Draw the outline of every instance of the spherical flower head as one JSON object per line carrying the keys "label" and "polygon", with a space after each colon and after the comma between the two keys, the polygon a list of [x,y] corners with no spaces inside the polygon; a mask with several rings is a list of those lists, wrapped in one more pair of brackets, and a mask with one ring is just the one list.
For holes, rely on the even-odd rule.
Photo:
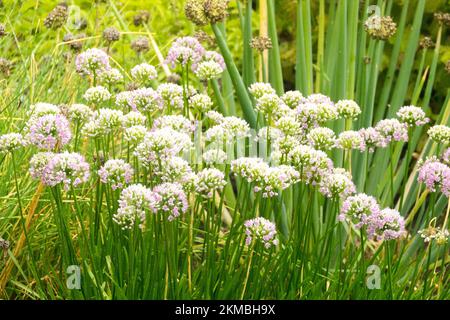
{"label": "spherical flower head", "polygon": [[109,62],[109,56],[102,50],[96,48],[92,48],[81,53],[77,56],[75,60],[76,68],[77,72],[83,75],[92,75],[94,74],[99,75],[103,72],[111,68]]}
{"label": "spherical flower head", "polygon": [[171,47],[168,52],[166,59],[166,63],[171,65],[173,69],[178,65],[185,66],[188,64],[195,64],[199,62],[202,58],[205,53],[205,49],[195,37],[183,37],[177,39],[173,42]]}
{"label": "spherical flower head", "polygon": [[390,16],[386,16],[382,17],[378,15],[372,15],[365,21],[364,26],[366,31],[372,38],[380,40],[387,40],[395,34],[397,28],[395,23]]}
{"label": "spherical flower head", "polygon": [[257,217],[257,218],[245,221],[244,224],[245,228],[246,240],[246,245],[250,245],[255,242],[259,242],[264,245],[265,248],[268,249],[273,246],[276,246],[280,243],[277,237],[277,233],[275,224],[266,219],[262,217]]}
{"label": "spherical flower head", "polygon": [[216,111],[212,110],[211,110],[207,112],[206,111],[205,117],[210,120],[215,124],[219,124],[223,121],[224,117],[222,114]]}
{"label": "spherical flower head", "polygon": [[241,157],[231,162],[231,171],[235,174],[247,180],[248,183],[254,182],[259,183],[257,182],[261,181],[265,173],[269,168],[268,164],[264,162],[262,158],[245,157]]}
{"label": "spherical flower head", "polygon": [[95,104],[100,104],[107,101],[111,98],[111,94],[110,93],[105,87],[101,86],[95,86],[97,87],[92,87],[87,90],[83,96],[83,97],[88,103]]}
{"label": "spherical flower head", "polygon": [[187,0],[184,8],[186,17],[191,21],[198,26],[203,26],[207,25],[209,21],[208,20],[204,11],[204,7],[203,7],[205,0]]}
{"label": "spherical flower head", "polygon": [[207,168],[197,173],[196,186],[195,191],[203,197],[209,199],[213,197],[215,191],[221,192],[226,184],[225,176],[224,173],[217,169],[213,168]]}
{"label": "spherical flower head", "polygon": [[268,167],[264,170],[261,171],[262,175],[260,180],[256,184],[253,191],[262,193],[263,198],[270,198],[278,195],[280,190],[284,190],[299,180],[300,176],[299,172],[294,169],[292,166],[282,165],[278,167]]}
{"label": "spherical flower head", "polygon": [[157,110],[161,110],[163,106],[161,97],[158,92],[151,88],[141,88],[133,91],[129,94],[127,102],[128,106],[130,106],[133,111],[152,112]]}
{"label": "spherical flower head", "polygon": [[275,94],[264,94],[264,95],[257,99],[255,109],[260,112],[267,117],[268,117],[276,113],[283,103],[283,101]]}
{"label": "spherical flower head", "polygon": [[146,10],[139,10],[133,17],[133,24],[136,26],[140,26],[148,22],[150,18],[150,13]]}
{"label": "spherical flower head", "polygon": [[450,179],[450,167],[442,163],[435,157],[431,157],[422,162],[422,161],[419,162],[418,181],[425,184],[427,188],[432,192],[436,192],[440,188],[447,197],[449,195]]}
{"label": "spherical flower head", "polygon": [[192,144],[190,137],[184,133],[179,132],[169,128],[155,130],[147,133],[143,140],[136,148],[134,153],[142,163],[146,167],[157,165],[160,160],[175,156],[182,151],[189,150]]}
{"label": "spherical flower head", "polygon": [[9,133],[0,136],[0,154],[5,153],[9,153],[19,149],[27,144],[23,137],[20,133]]}
{"label": "spherical flower head", "polygon": [[80,123],[86,122],[87,121],[93,117],[94,113],[91,109],[91,108],[83,104],[72,104],[68,109],[68,116],[70,120]]}
{"label": "spherical flower head", "polygon": [[148,84],[149,82],[157,77],[157,72],[155,67],[147,63],[143,63],[138,65],[137,65],[131,69],[131,75],[135,81],[142,82],[140,83]]}
{"label": "spherical flower head", "polygon": [[361,110],[359,106],[355,101],[351,100],[341,100],[336,103],[336,108],[338,115],[340,118],[349,119],[355,119],[361,114]]}
{"label": "spherical flower head", "polygon": [[30,110],[27,113],[31,119],[36,119],[42,116],[50,114],[56,115],[61,113],[61,109],[57,106],[53,104],[40,102],[30,106]]}
{"label": "spherical flower head", "polygon": [[220,78],[224,70],[221,65],[214,61],[205,61],[200,63],[199,63],[195,71],[196,76],[201,80],[203,81],[207,81]]}
{"label": "spherical flower head", "polygon": [[50,152],[41,152],[34,154],[31,158],[29,164],[30,164],[29,171],[30,174],[32,178],[38,180],[42,179],[43,173],[49,161],[54,157],[54,153]]}
{"label": "spherical flower head", "polygon": [[203,4],[204,12],[207,18],[211,24],[214,24],[223,21],[227,15],[227,9],[229,2],[229,0],[204,0]]}
{"label": "spherical flower head", "polygon": [[297,120],[301,125],[301,126],[303,133],[308,132],[311,128],[315,128],[319,126],[319,118],[318,111],[319,111],[315,104],[308,102],[304,103],[300,103],[297,107],[295,111],[295,116]]}
{"label": "spherical flower head", "polygon": [[132,98],[133,92],[134,91],[125,91],[117,93],[116,95],[115,104],[119,107],[125,109],[133,108],[129,104],[129,103],[127,102],[132,101],[133,97]]}
{"label": "spherical flower head", "polygon": [[133,145],[136,145],[143,141],[143,140],[146,135],[147,131],[148,131],[146,127],[142,125],[137,125],[135,126],[129,127],[125,129],[124,135],[124,139],[128,142]]}
{"label": "spherical flower head", "polygon": [[276,92],[269,83],[268,83],[256,82],[258,83],[253,83],[248,89],[250,93],[256,100],[260,99],[263,95],[268,94],[276,94]]}
{"label": "spherical flower head", "polygon": [[447,165],[450,165],[450,148],[446,148],[448,149],[445,149],[443,153],[441,158],[443,163]]}
{"label": "spherical flower head", "polygon": [[135,111],[132,111],[128,113],[124,115],[123,115],[121,120],[123,128],[129,128],[129,127],[141,125],[144,126],[146,121],[146,116],[139,112]]}
{"label": "spherical flower head", "polygon": [[203,153],[202,158],[205,164],[208,165],[222,164],[226,163],[226,162],[228,158],[227,154],[222,150],[218,149],[212,149]]}
{"label": "spherical flower head", "polygon": [[285,135],[279,138],[278,138],[272,142],[271,163],[278,163],[275,161],[287,162],[287,156],[296,146],[302,145],[302,141],[296,136]]}
{"label": "spherical flower head", "polygon": [[257,136],[255,140],[261,142],[266,142],[270,139],[271,143],[277,141],[285,136],[283,132],[279,129],[274,127],[262,127],[262,128],[258,130],[258,132]]}
{"label": "spherical flower head", "polygon": [[190,135],[195,131],[196,125],[189,119],[181,115],[165,115],[167,116],[162,116],[154,120],[153,127],[154,130],[166,128],[170,128],[177,131]]}
{"label": "spherical flower head", "polygon": [[390,208],[385,208],[378,213],[373,215],[369,216],[367,227],[369,238],[377,240],[391,240],[399,238],[405,234],[405,222],[403,218],[398,211]]}
{"label": "spherical flower head", "polygon": [[430,226],[426,228],[418,231],[418,233],[423,240],[424,238],[424,242],[430,242],[434,241],[439,245],[443,245],[447,243],[448,241],[449,235],[449,231],[446,229],[440,229],[433,226]]}
{"label": "spherical flower head", "polygon": [[219,52],[209,50],[205,52],[202,58],[202,61],[213,61],[220,65],[223,70],[227,69],[226,68],[226,64],[222,55]]}
{"label": "spherical flower head", "polygon": [[372,153],[374,152],[376,147],[386,147],[387,143],[385,139],[383,137],[375,128],[371,127],[367,128],[363,128],[358,131],[364,141],[364,143],[368,152]]}
{"label": "spherical flower head", "polygon": [[64,189],[68,190],[71,186],[75,187],[82,183],[84,183],[88,181],[90,175],[89,170],[89,165],[85,160],[83,156],[77,153],[64,152],[55,154],[53,156],[48,162],[47,166],[44,169],[42,175],[42,181],[45,185],[53,187],[60,184],[64,184]]}
{"label": "spherical flower head", "polygon": [[220,125],[226,132],[226,135],[229,139],[229,137],[236,138],[244,138],[249,136],[250,132],[250,127],[248,123],[244,120],[240,118],[234,116],[230,116],[228,117],[224,117]]}
{"label": "spherical flower head", "polygon": [[116,28],[112,27],[107,27],[109,28],[104,29],[103,34],[103,39],[109,43],[111,43],[119,40],[120,38],[120,33]]}
{"label": "spherical flower head", "polygon": [[28,129],[27,140],[32,144],[41,149],[50,150],[57,147],[61,148],[70,142],[72,136],[69,122],[63,115],[53,115],[49,114],[38,118],[32,121]]}
{"label": "spherical flower head", "polygon": [[180,183],[164,183],[157,186],[152,190],[159,196],[159,200],[156,204],[155,209],[161,213],[166,216],[168,221],[172,221],[179,217],[182,214],[186,213],[188,209],[188,202],[187,197]]}
{"label": "spherical flower head", "polygon": [[341,221],[346,221],[350,222],[354,224],[356,228],[360,228],[365,225],[366,225],[370,216],[380,213],[380,208],[375,198],[367,195],[363,193],[360,193],[353,196],[349,196],[343,203],[341,209],[340,214],[337,218]]}
{"label": "spherical flower head", "polygon": [[122,124],[123,115],[123,111],[106,108],[102,108],[97,111],[95,119],[101,131],[105,133],[109,133],[115,130],[120,128]]}
{"label": "spherical flower head", "polygon": [[146,217],[146,212],[149,211],[155,212],[156,208],[156,204],[160,199],[160,197],[149,189],[139,183],[134,185],[130,185],[121,192],[118,211],[113,216],[113,221],[119,225],[124,230],[129,230],[133,229],[135,225],[139,226],[141,229],[144,228]]}
{"label": "spherical flower head", "polygon": [[325,127],[319,127],[311,130],[307,136],[307,138],[310,144],[315,148],[321,150],[329,150],[333,148],[335,146],[336,142],[336,136],[333,130],[330,129]]}
{"label": "spherical flower head", "polygon": [[183,185],[189,179],[192,172],[192,169],[187,161],[179,157],[174,157],[166,158],[162,159],[161,165],[156,166],[153,170],[153,174],[158,177],[159,177],[162,182],[169,182],[173,183],[177,182]]}
{"label": "spherical flower head", "polygon": [[148,51],[150,47],[147,37],[141,36],[131,42],[131,47],[135,52],[139,54],[144,52]]}
{"label": "spherical flower head", "polygon": [[289,162],[301,175],[302,180],[309,184],[315,185],[319,183],[326,174],[333,168],[333,164],[331,160],[324,151],[316,150],[310,146],[306,145],[300,145],[293,148],[289,153],[287,157]]}
{"label": "spherical flower head", "polygon": [[423,125],[429,122],[430,120],[431,119],[427,118],[425,113],[421,108],[414,106],[402,106],[397,113],[397,117],[399,118],[401,122],[405,123],[410,127]]}
{"label": "spherical flower head", "polygon": [[380,121],[376,124],[375,128],[379,133],[384,140],[386,145],[391,142],[395,141],[399,141],[408,142],[408,134],[407,125],[404,123],[402,123],[396,119],[385,119]]}
{"label": "spherical flower head", "polygon": [[344,131],[340,133],[336,141],[336,144],[337,148],[348,150],[357,149],[361,151],[362,152],[364,151],[366,147],[364,139],[358,131],[354,131],[350,130],[348,131]]}
{"label": "spherical flower head", "polygon": [[351,177],[348,172],[344,172],[341,170],[335,169],[324,176],[322,180],[321,180],[319,189],[322,194],[329,198],[338,198],[345,199],[350,196],[356,192],[356,188],[354,184],[351,179]]}
{"label": "spherical flower head", "polygon": [[68,9],[66,5],[59,4],[48,14],[44,21],[44,25],[49,29],[51,29],[55,30],[60,28],[66,23],[68,16]]}
{"label": "spherical flower head", "polygon": [[108,86],[112,86],[123,82],[123,76],[119,70],[115,68],[111,68],[111,69],[105,71],[100,74],[100,81],[103,83]]}
{"label": "spherical flower head", "polygon": [[161,102],[163,109],[167,109],[171,110],[176,109],[182,109],[184,105],[183,98],[183,88],[179,85],[171,83],[163,83],[158,86],[157,92],[161,99]]}
{"label": "spherical flower head", "polygon": [[264,51],[272,48],[272,40],[268,37],[263,36],[253,37],[250,43],[250,46],[254,49],[260,52],[264,52]]}
{"label": "spherical flower head", "polygon": [[425,36],[420,40],[419,45],[422,49],[426,49],[431,48],[435,46],[435,44],[432,39],[431,37]]}
{"label": "spherical flower head", "polygon": [[296,109],[300,103],[304,102],[306,100],[305,99],[301,92],[296,90],[297,91],[288,91],[281,96],[281,98],[286,105],[290,108],[292,109]]}
{"label": "spherical flower head", "polygon": [[430,128],[427,133],[432,140],[438,143],[440,143],[446,145],[450,143],[450,128],[444,125],[435,125]]}
{"label": "spherical flower head", "polygon": [[275,126],[285,135],[291,136],[295,136],[299,135],[302,131],[302,123],[298,122],[296,118],[292,116],[284,116],[282,117],[276,121]]}
{"label": "spherical flower head", "polygon": [[112,190],[121,189],[126,185],[130,183],[134,173],[134,171],[131,165],[120,159],[112,159],[105,162],[105,163],[98,171],[99,176],[102,183],[109,184],[111,185]]}
{"label": "spherical flower head", "polygon": [[197,94],[195,95],[190,97],[189,100],[189,104],[193,109],[197,110],[202,113],[208,112],[213,107],[213,103],[211,99],[208,95],[204,94]]}

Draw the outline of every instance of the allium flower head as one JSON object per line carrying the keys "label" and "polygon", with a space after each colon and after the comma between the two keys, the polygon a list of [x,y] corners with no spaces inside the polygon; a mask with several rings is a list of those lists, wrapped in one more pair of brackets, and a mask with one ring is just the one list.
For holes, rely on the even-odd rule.
{"label": "allium flower head", "polygon": [[124,79],[122,74],[119,70],[115,68],[110,68],[112,69],[106,70],[100,74],[100,81],[103,83],[108,86],[112,86],[119,83],[123,82],[123,78]]}
{"label": "allium flower head", "polygon": [[301,179],[307,183],[312,183],[310,184],[315,185],[320,182],[323,176],[327,175],[329,171],[333,168],[333,164],[331,160],[325,152],[315,149],[307,145],[299,145],[291,150],[287,156],[288,160],[301,175]]}
{"label": "allium flower head", "polygon": [[42,173],[42,180],[45,185],[53,187],[61,183],[64,185],[64,189],[67,190],[72,186],[76,186],[80,184],[88,181],[90,175],[89,170],[89,165],[85,160],[83,156],[77,153],[64,152],[55,154],[53,156],[48,162]]}
{"label": "allium flower head", "polygon": [[284,190],[299,180],[300,176],[299,172],[294,169],[292,166],[282,165],[277,167],[268,167],[260,172],[261,178],[256,182],[256,186],[254,187],[254,191],[262,193],[263,198],[270,198],[278,195],[280,190]]}
{"label": "allium flower head", "polygon": [[155,67],[151,65],[146,63],[142,63],[142,64],[137,65],[131,69],[131,74],[134,80],[146,84],[157,77],[157,72]]}
{"label": "allium flower head", "polygon": [[220,125],[227,133],[227,137],[243,138],[249,136],[250,128],[249,124],[244,120],[238,117],[232,116],[227,116],[229,117],[224,117]]}
{"label": "allium flower head", "polygon": [[286,105],[290,108],[292,109],[296,109],[300,103],[304,102],[306,100],[305,99],[300,91],[288,91],[282,95],[281,98]]}
{"label": "allium flower head", "polygon": [[227,154],[222,150],[218,149],[212,149],[203,153],[202,158],[205,164],[208,165],[220,164],[224,164],[228,158]]}
{"label": "allium flower head", "polygon": [[445,149],[442,155],[442,162],[447,165],[450,165],[450,148],[446,148],[448,149]]}
{"label": "allium flower head", "polygon": [[192,121],[185,117],[181,115],[165,115],[167,116],[162,116],[154,120],[153,129],[162,129],[167,127],[180,132],[190,135],[195,131],[196,125]]}
{"label": "allium flower head", "polygon": [[128,96],[127,102],[131,109],[135,111],[150,112],[154,112],[154,111],[162,109],[162,101],[160,95],[154,89],[150,88],[141,88],[133,91]]}
{"label": "allium flower head", "polygon": [[255,109],[260,112],[267,117],[271,116],[272,115],[278,111],[278,110],[284,102],[275,94],[265,94],[258,98],[256,104]]}
{"label": "allium flower head", "polygon": [[164,109],[183,109],[183,88],[179,85],[171,83],[163,83],[158,86],[157,91],[161,99],[161,102]]}
{"label": "allium flower head", "polygon": [[208,95],[204,94],[196,94],[189,98],[189,104],[193,109],[197,110],[202,113],[204,113],[208,111],[213,107],[213,103],[211,99]]}
{"label": "allium flower head", "polygon": [[204,11],[204,0],[187,0],[184,9],[186,17],[191,21],[198,26],[204,26],[208,23],[208,19]]}
{"label": "allium flower head", "polygon": [[19,149],[25,145],[26,145],[26,143],[23,137],[20,133],[9,133],[0,136],[0,154],[12,152]]}
{"label": "allium flower head", "polygon": [[67,6],[60,4],[58,4],[47,16],[44,21],[44,24],[47,28],[56,30],[63,26],[66,22],[68,17],[68,11]]}
{"label": "allium flower head", "polygon": [[42,179],[43,173],[49,161],[54,157],[54,153],[50,152],[40,152],[33,155],[30,160],[30,166],[29,170],[31,177],[38,180]]}
{"label": "allium flower head", "polygon": [[204,0],[203,5],[205,14],[210,23],[214,24],[223,21],[227,15],[227,8],[230,0]]}
{"label": "allium flower head", "polygon": [[216,111],[211,110],[207,112],[206,111],[205,117],[206,115],[206,118],[211,120],[212,122],[216,124],[220,124],[223,121],[224,117],[222,114]]}
{"label": "allium flower head", "polygon": [[259,217],[254,219],[248,220],[244,222],[246,237],[246,245],[250,245],[254,241],[260,241],[264,246],[264,247],[268,249],[273,246],[276,246],[280,243],[277,237],[277,233],[275,224],[266,219],[262,217]]}
{"label": "allium flower head", "polygon": [[105,162],[105,163],[98,171],[99,176],[102,183],[107,183],[111,185],[112,190],[120,189],[122,188],[131,181],[134,171],[130,164],[126,163],[124,160],[118,159],[113,159]]}
{"label": "allium flower head", "polygon": [[146,219],[146,211],[154,212],[156,209],[156,204],[160,199],[160,197],[149,189],[139,183],[128,187],[122,190],[119,201],[119,207],[117,212],[113,216],[113,221],[117,223],[123,230],[128,230],[133,229],[136,224],[142,229],[144,227]]}
{"label": "allium flower head", "polygon": [[368,223],[368,218],[372,215],[378,214],[380,212],[380,208],[375,198],[367,195],[363,193],[360,193],[353,196],[349,196],[343,203],[338,219],[341,221],[348,221],[354,223],[356,228],[359,228]]}
{"label": "allium flower head", "polygon": [[363,138],[366,148],[370,153],[374,152],[376,147],[386,147],[387,143],[386,141],[380,133],[375,128],[371,127],[367,128],[363,128],[358,131],[362,138]]}
{"label": "allium flower head", "polygon": [[417,232],[424,240],[424,242],[429,242],[434,241],[439,245],[443,245],[447,243],[450,234],[448,230],[446,229],[441,229],[431,226],[428,227]]}
{"label": "allium flower head", "polygon": [[133,108],[129,105],[129,101],[133,101],[132,100],[133,91],[124,91],[116,94],[115,103],[118,107],[125,109]]}
{"label": "allium flower head", "polygon": [[206,81],[214,79],[221,78],[220,77],[224,70],[220,64],[214,61],[203,61],[205,62],[200,62],[195,70],[195,73],[198,78],[203,81]]}
{"label": "allium flower head", "polygon": [[128,128],[134,126],[141,125],[145,125],[146,120],[146,116],[139,112],[135,111],[132,111],[128,113],[124,115],[123,115],[121,120],[123,128]]}
{"label": "allium flower head", "polygon": [[131,42],[131,48],[138,54],[148,51],[150,47],[149,42],[147,37],[141,36]]}
{"label": "allium flower head", "polygon": [[199,194],[206,198],[212,198],[215,191],[221,192],[226,184],[225,176],[224,173],[217,169],[213,168],[207,168],[197,173],[196,186],[195,190]]}
{"label": "allium flower head", "polygon": [[397,119],[385,119],[380,121],[376,124],[375,128],[386,142],[383,143],[387,144],[394,141],[399,141],[408,142],[408,134],[407,125],[398,121]]}
{"label": "allium flower head", "polygon": [[250,46],[254,49],[260,52],[262,52],[264,51],[272,48],[272,42],[270,38],[268,37],[262,36],[258,36],[251,39]]}
{"label": "allium flower head", "polygon": [[101,86],[97,86],[88,89],[83,96],[84,99],[88,102],[92,104],[100,104],[107,101],[111,98],[111,94],[110,93],[105,87]]}
{"label": "allium flower head", "polygon": [[109,62],[109,56],[102,50],[94,48],[91,48],[77,55],[75,62],[77,72],[83,75],[92,75],[94,74],[99,75],[103,72],[111,68]]}
{"label": "allium flower head", "polygon": [[91,109],[91,108],[83,104],[72,104],[68,109],[68,117],[73,121],[75,121],[81,123],[88,121],[94,114],[94,113]]}
{"label": "allium flower head", "polygon": [[372,38],[380,40],[387,40],[395,34],[397,28],[395,23],[390,16],[384,16],[382,17],[378,15],[372,15],[365,21],[364,26],[366,31]]}
{"label": "allium flower head", "polygon": [[108,42],[111,43],[119,40],[120,38],[120,33],[116,28],[112,27],[107,27],[109,28],[104,29],[103,34],[103,39]]}
{"label": "allium flower head", "polygon": [[171,47],[166,58],[166,63],[171,65],[173,69],[179,64],[183,66],[190,64],[195,64],[199,62],[202,58],[205,52],[204,48],[196,38],[192,37],[183,37],[177,39],[173,42]]}
{"label": "allium flower head", "polygon": [[340,100],[335,104],[338,114],[338,116],[345,119],[355,119],[361,114],[361,110],[357,103],[355,101],[351,100]]}
{"label": "allium flower head", "polygon": [[321,150],[329,150],[333,148],[335,146],[336,142],[336,136],[333,130],[330,129],[325,127],[318,127],[313,129],[312,129],[307,136],[307,138],[310,144],[315,148]]}
{"label": "allium flower head", "polygon": [[429,129],[427,133],[432,140],[438,143],[440,143],[446,145],[450,143],[450,127],[448,127],[444,125],[435,125]]}
{"label": "allium flower head", "polygon": [[226,64],[222,55],[219,52],[209,50],[205,52],[202,58],[202,61],[213,61],[220,65],[223,70],[227,69],[226,68]]}
{"label": "allium flower head", "polygon": [[136,145],[143,141],[143,140],[146,135],[147,131],[148,131],[146,127],[142,125],[138,125],[130,127],[129,127],[125,129],[124,136],[125,140],[134,145]]}
{"label": "allium flower head", "polygon": [[167,216],[167,221],[173,221],[182,214],[187,212],[188,208],[188,204],[187,197],[181,185],[177,183],[164,183],[157,186],[152,190],[159,196],[159,200],[154,207],[161,213]]}
{"label": "allium flower head", "polygon": [[240,176],[245,179],[249,182],[257,182],[261,180],[265,172],[268,170],[269,166],[260,158],[245,157],[241,157],[231,162],[231,171],[235,174]]}
{"label": "allium flower head", "polygon": [[61,113],[61,109],[57,106],[53,104],[40,102],[30,106],[30,109],[27,114],[32,118],[34,119],[38,118],[42,116],[51,114],[54,115],[59,114]]}
{"label": "allium flower head", "polygon": [[253,83],[248,89],[250,93],[256,100],[260,99],[263,95],[268,94],[276,94],[276,92],[270,84],[268,83],[256,82],[258,83]]}
{"label": "allium flower head", "polygon": [[416,126],[420,126],[425,124],[429,122],[429,118],[427,118],[425,113],[421,108],[413,106],[402,106],[397,113],[397,117],[399,118],[401,122],[406,123],[409,127]]}
{"label": "allium flower head", "polygon": [[275,142],[284,137],[284,133],[279,129],[274,127],[262,127],[262,128],[258,130],[258,135],[257,133],[256,141],[264,142],[269,140],[269,137],[271,142]]}
{"label": "allium flower head", "polygon": [[304,103],[300,103],[295,110],[295,116],[297,120],[301,125],[303,133],[304,133],[311,129],[311,128],[315,128],[319,126],[319,116],[318,111],[319,111],[315,104],[308,102]]}
{"label": "allium flower head", "polygon": [[153,174],[158,177],[159,177],[162,182],[167,182],[178,183],[183,184],[189,179],[192,172],[192,169],[187,161],[179,157],[170,157],[163,160],[161,166],[153,169]]}
{"label": "allium flower head", "polygon": [[370,215],[368,219],[367,230],[369,237],[378,240],[391,240],[399,238],[405,234],[405,222],[403,218],[398,211],[390,208],[385,208],[377,214]]}
{"label": "allium flower head", "polygon": [[450,194],[450,167],[442,163],[435,157],[431,157],[422,162],[423,161],[419,162],[418,181],[424,183],[431,192],[436,192],[439,188],[448,197]]}
{"label": "allium flower head", "polygon": [[58,147],[62,147],[69,143],[72,136],[68,120],[63,115],[54,115],[50,114],[38,118],[34,120],[29,124],[27,137],[26,137],[29,142],[41,149],[51,150],[58,146]]}
{"label": "allium flower head", "polygon": [[365,149],[365,143],[364,139],[359,132],[350,130],[348,131],[344,131],[340,133],[336,141],[336,144],[337,148],[349,150],[353,149],[357,149],[361,151],[362,153]]}
{"label": "allium flower head", "polygon": [[334,198],[338,197],[344,199],[345,199],[356,192],[356,188],[354,184],[351,179],[351,177],[348,172],[344,172],[343,170],[335,169],[334,170],[325,175],[321,181],[319,191],[324,195],[329,198]]}
{"label": "allium flower head", "polygon": [[301,123],[297,121],[295,117],[289,116],[283,116],[276,121],[275,126],[285,135],[292,136],[296,136],[301,134],[302,132],[302,127]]}

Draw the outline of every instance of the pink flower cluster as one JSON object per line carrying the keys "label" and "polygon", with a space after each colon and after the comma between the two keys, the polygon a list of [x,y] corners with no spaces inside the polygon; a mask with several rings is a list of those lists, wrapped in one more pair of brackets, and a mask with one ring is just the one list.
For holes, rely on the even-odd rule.
{"label": "pink flower cluster", "polygon": [[56,147],[62,147],[70,142],[72,135],[70,129],[69,121],[64,116],[60,115],[48,114],[35,119],[34,118],[30,119],[27,138],[30,143],[41,149],[50,150],[54,149]]}
{"label": "pink flower cluster", "polygon": [[246,240],[246,245],[250,245],[254,241],[261,241],[265,248],[269,248],[272,246],[277,246],[279,242],[277,238],[277,233],[275,224],[268,220],[262,217],[257,217],[257,218],[245,221],[244,226],[245,226]]}
{"label": "pink flower cluster", "polygon": [[422,162],[419,167],[418,177],[418,181],[424,183],[430,191],[435,192],[439,189],[448,197],[450,194],[450,167],[442,163],[435,157],[431,157]]}
{"label": "pink flower cluster", "polygon": [[370,238],[377,240],[391,240],[399,238],[405,234],[405,222],[403,218],[398,211],[390,208],[385,208],[378,213],[373,215],[369,216],[367,227],[367,231]]}
{"label": "pink flower cluster", "polygon": [[67,190],[72,186],[76,186],[80,184],[88,181],[90,175],[89,170],[89,165],[83,156],[77,153],[64,152],[55,154],[51,157],[42,172],[41,180],[45,185],[53,187],[61,183],[64,185],[64,189]]}
{"label": "pink flower cluster", "polygon": [[205,49],[196,38],[192,37],[182,37],[177,39],[173,42],[171,47],[168,52],[166,59],[166,63],[171,65],[174,69],[178,63],[184,66],[189,63],[190,65],[198,63],[202,58],[205,53]]}

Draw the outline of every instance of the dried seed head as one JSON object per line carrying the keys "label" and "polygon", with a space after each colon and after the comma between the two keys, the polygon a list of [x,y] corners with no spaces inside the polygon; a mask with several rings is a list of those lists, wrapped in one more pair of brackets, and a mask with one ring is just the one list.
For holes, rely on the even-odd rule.
{"label": "dried seed head", "polygon": [[422,49],[426,49],[434,47],[435,44],[434,44],[433,40],[429,37],[426,36],[421,39],[419,44]]}
{"label": "dried seed head", "polygon": [[450,13],[438,12],[434,14],[435,19],[437,20],[440,25],[450,26]]}
{"label": "dried seed head", "polygon": [[167,78],[167,82],[177,84],[179,84],[181,79],[179,75],[175,73],[170,74]]}
{"label": "dried seed head", "polygon": [[216,43],[215,38],[211,36],[205,32],[201,30],[198,30],[194,35],[194,37],[198,39],[199,42],[202,42],[207,44],[208,46],[213,47],[217,44]]}
{"label": "dried seed head", "polygon": [[129,82],[131,83],[127,83],[126,87],[126,91],[133,91],[138,89],[139,87],[139,85],[138,84],[134,82]]}
{"label": "dried seed head", "polygon": [[133,18],[133,22],[135,26],[139,26],[144,24],[147,23],[150,17],[150,13],[148,11],[144,10],[140,10]]}
{"label": "dried seed head", "polygon": [[258,36],[260,37],[254,37],[251,41],[250,46],[255,49],[261,52],[272,48],[272,42],[270,38],[262,36]]}
{"label": "dried seed head", "polygon": [[13,66],[12,62],[4,58],[0,58],[0,73],[4,75],[6,77],[8,77],[10,74]]}
{"label": "dried seed head", "polygon": [[59,4],[52,10],[44,20],[44,24],[47,28],[51,29],[55,29],[55,30],[63,26],[66,22],[68,17],[68,13],[67,6],[62,4]]}
{"label": "dried seed head", "polygon": [[134,51],[138,53],[145,52],[149,50],[149,43],[147,38],[145,37],[139,37],[131,43],[131,47]]}
{"label": "dried seed head", "polygon": [[445,65],[445,68],[446,72],[450,74],[450,60],[448,60]]}
{"label": "dried seed head", "polygon": [[215,24],[215,23],[223,21],[224,19],[227,15],[227,9],[229,2],[229,0],[205,0],[203,6],[204,12],[210,23]]}
{"label": "dried seed head", "polygon": [[9,247],[10,245],[9,241],[5,240],[4,239],[0,237],[0,249],[2,249],[6,251]]}
{"label": "dried seed head", "polygon": [[387,40],[395,34],[397,28],[395,23],[390,16],[385,16],[383,17],[375,15],[368,18],[364,24],[366,32],[374,39],[383,40]]}
{"label": "dried seed head", "polygon": [[83,46],[83,42],[81,41],[75,41],[86,37],[86,35],[84,34],[72,35],[74,34],[68,33],[63,37],[63,41],[66,42],[71,42],[67,44],[73,51],[77,52],[81,50]]}
{"label": "dried seed head", "polygon": [[185,9],[184,7],[186,17],[198,26],[204,26],[208,24],[208,19],[206,15],[204,10],[204,6],[205,0],[188,0],[185,5]]}
{"label": "dried seed head", "polygon": [[103,39],[109,43],[117,41],[120,39],[120,33],[116,28],[112,27],[107,27],[103,32]]}
{"label": "dried seed head", "polygon": [[0,37],[2,37],[6,35],[6,33],[5,26],[2,24],[0,24]]}

